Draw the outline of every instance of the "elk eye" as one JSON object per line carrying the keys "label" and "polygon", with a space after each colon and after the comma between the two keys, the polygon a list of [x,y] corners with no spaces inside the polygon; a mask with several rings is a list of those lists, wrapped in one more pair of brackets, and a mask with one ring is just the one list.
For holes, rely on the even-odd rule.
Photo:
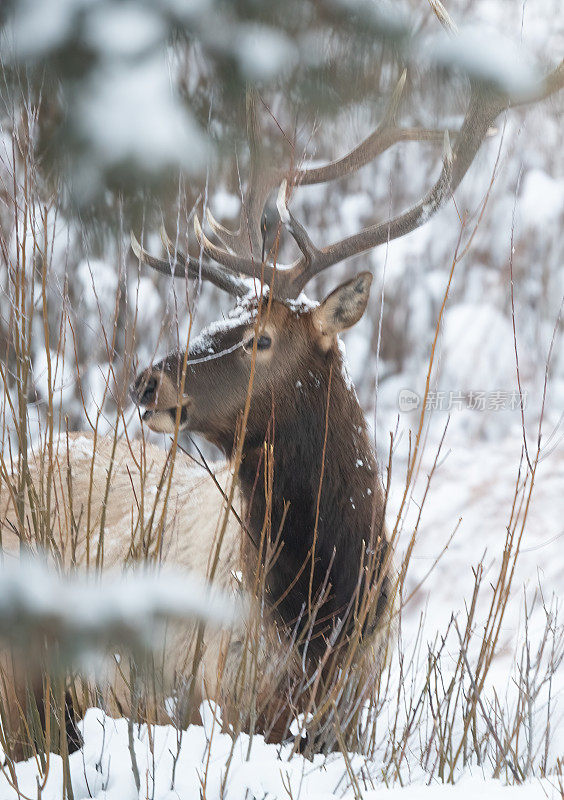
{"label": "elk eye", "polygon": [[[271,337],[264,334],[259,336],[257,340],[257,350],[265,350],[271,347]],[[254,336],[245,342],[244,347],[248,352],[251,352],[253,347]]]}

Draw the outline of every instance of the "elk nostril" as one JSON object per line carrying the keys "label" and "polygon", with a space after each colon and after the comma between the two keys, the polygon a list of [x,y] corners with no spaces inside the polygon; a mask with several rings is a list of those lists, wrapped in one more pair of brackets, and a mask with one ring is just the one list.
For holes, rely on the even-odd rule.
{"label": "elk nostril", "polygon": [[139,405],[147,405],[154,401],[157,392],[158,384],[157,378],[153,375],[142,375],[135,383],[132,389],[133,400]]}

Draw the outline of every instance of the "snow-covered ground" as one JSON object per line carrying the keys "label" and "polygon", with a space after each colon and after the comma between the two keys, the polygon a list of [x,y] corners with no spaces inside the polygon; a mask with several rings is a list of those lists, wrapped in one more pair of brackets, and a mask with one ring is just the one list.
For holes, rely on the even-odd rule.
{"label": "snow-covered ground", "polygon": [[[363,798],[367,800],[428,800],[439,797],[448,800],[474,800],[479,797],[503,800],[543,800],[562,797],[556,777],[534,780],[517,787],[505,787],[502,782],[485,777],[479,769],[463,777],[454,787],[438,783],[388,787],[382,783],[377,764],[368,763],[360,756],[351,756],[348,766],[341,755],[316,756],[313,762],[292,754],[292,748],[265,744],[262,737],[255,736],[250,746],[248,735],[241,735],[234,745],[232,738],[215,730],[211,721],[208,728],[192,726],[178,738],[172,727],[156,727],[151,730],[152,746],[146,728],[134,729],[134,745],[141,786],[138,792],[131,768],[127,720],[110,720],[97,708],[87,712],[82,728],[85,738],[84,750],[70,756],[71,772],[75,800],[133,800],[149,798],[156,800],[194,800],[199,797],[209,800],[266,800],[270,799],[331,800],[335,798]],[[49,777],[39,796],[44,800],[61,800],[62,766],[59,756],[52,756]],[[37,797],[37,772],[35,763],[31,761],[17,765],[17,773],[21,797]],[[16,799],[17,794],[9,789],[7,778],[0,779],[0,797]],[[359,777],[355,790],[350,786],[349,769]],[[227,777],[225,764],[232,757]]]}
{"label": "snow-covered ground", "polygon": [[[352,798],[361,795],[365,798],[432,798],[437,792],[459,800],[477,797],[561,797],[557,776],[529,777],[525,785],[506,788],[503,781],[493,780],[491,762],[457,769],[455,786],[443,787],[432,770],[422,767],[421,750],[428,739],[410,740],[411,752],[401,773],[409,785],[402,788],[389,776],[384,780],[384,750],[397,705],[393,689],[377,723],[381,743],[372,759],[351,753],[348,765],[342,755],[316,756],[312,762],[292,753],[292,746],[266,745],[261,736],[232,738],[221,733],[211,708],[203,706],[204,726],[192,726],[180,736],[173,727],[133,727],[132,733],[141,788],[137,790],[131,764],[128,721],[109,719],[100,709],[90,709],[81,725],[85,748],[69,757],[74,797],[107,800],[215,798],[260,800]],[[518,472],[522,439],[518,428],[502,442],[457,445],[455,441],[444,444],[425,502],[404,594],[413,595],[403,611],[401,647],[406,662],[404,696],[415,695],[425,673],[426,644],[445,632],[452,614],[457,615],[461,628],[474,585],[473,569],[483,562],[485,574],[475,619],[476,641],[480,642],[480,632],[502,558]],[[539,462],[510,601],[498,649],[481,699],[489,710],[495,699],[508,712],[516,705],[519,661],[524,641],[524,596],[529,604],[528,636],[533,657],[542,638],[547,616],[540,602],[531,609],[533,593],[540,589],[554,625],[555,599],[562,591],[561,553],[564,536],[564,449],[561,442]],[[551,730],[548,763],[553,766],[564,751],[564,670],[562,664],[551,680]],[[403,555],[415,523],[436,451],[426,448],[399,539],[398,554]],[[32,759],[15,767],[21,797],[37,797],[37,763]],[[533,704],[532,713],[536,752],[543,749],[547,709],[546,685]],[[62,764],[59,756],[51,756],[48,780],[40,795],[43,800],[59,800],[62,796]],[[403,494],[399,463],[397,479],[390,501],[388,518],[391,528]],[[442,679],[447,680],[458,654],[456,641],[451,638],[443,658]],[[0,781],[0,800],[18,798],[6,771]],[[397,653],[392,666],[392,685],[397,675]],[[456,526],[456,532],[444,554],[443,550]],[[430,720],[421,719],[423,730]]]}

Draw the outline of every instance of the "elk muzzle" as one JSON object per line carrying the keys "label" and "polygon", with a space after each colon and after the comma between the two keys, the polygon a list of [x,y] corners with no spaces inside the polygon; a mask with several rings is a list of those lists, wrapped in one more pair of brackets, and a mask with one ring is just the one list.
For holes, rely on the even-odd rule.
{"label": "elk muzzle", "polygon": [[153,372],[152,367],[145,370],[137,376],[129,391],[132,400],[138,406],[149,406],[155,403],[159,384],[157,376]]}
{"label": "elk muzzle", "polygon": [[189,418],[189,407],[192,403],[189,399],[182,396],[176,384],[166,372],[154,366],[148,368],[139,374],[130,388],[130,395],[136,406],[146,409],[141,417],[151,430],[164,433],[175,433],[178,406],[181,404],[179,426],[180,430],[187,426]]}

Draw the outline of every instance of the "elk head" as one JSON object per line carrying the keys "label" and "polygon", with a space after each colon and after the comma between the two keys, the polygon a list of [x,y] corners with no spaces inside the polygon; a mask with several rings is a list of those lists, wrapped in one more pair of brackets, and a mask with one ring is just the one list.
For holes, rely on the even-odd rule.
{"label": "elk head", "polygon": [[239,303],[225,322],[213,324],[192,342],[188,353],[172,353],[140,374],[132,387],[132,396],[136,404],[145,408],[143,418],[151,429],[160,432],[173,433],[179,416],[179,427],[201,433],[228,453],[232,447],[238,419],[244,408],[251,385],[251,411],[247,426],[247,443],[261,445],[270,420],[274,398],[279,405],[293,405],[297,387],[310,381],[310,376],[321,374],[338,353],[337,334],[357,322],[366,308],[372,277],[370,273],[364,272],[337,288],[318,307],[311,304],[289,304],[274,299],[270,304],[258,298],[248,298]]}

